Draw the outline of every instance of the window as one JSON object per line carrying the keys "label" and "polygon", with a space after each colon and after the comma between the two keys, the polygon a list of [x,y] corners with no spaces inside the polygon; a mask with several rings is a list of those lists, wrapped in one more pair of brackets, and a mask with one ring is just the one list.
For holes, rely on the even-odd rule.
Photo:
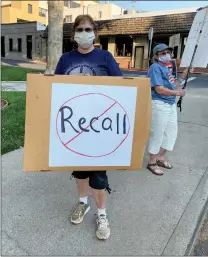
{"label": "window", "polygon": [[32,5],[30,4],[28,4],[28,13],[32,14]]}
{"label": "window", "polygon": [[67,15],[65,18],[65,22],[69,22],[67,23],[72,22],[72,15]]}
{"label": "window", "polygon": [[70,8],[76,8],[80,7],[80,4],[75,2],[71,0],[70,1]]}
{"label": "window", "polygon": [[132,55],[133,42],[133,38],[131,37],[117,37],[115,41],[116,47],[116,56],[127,57],[131,57]]}
{"label": "window", "polygon": [[13,51],[13,39],[9,39],[9,51]]}
{"label": "window", "polygon": [[64,0],[64,5],[65,7],[69,7],[69,5],[68,0]]}
{"label": "window", "polygon": [[98,14],[98,18],[102,18],[102,11],[99,11]]}
{"label": "window", "polygon": [[40,8],[39,9],[39,16],[44,17],[46,17],[47,11],[46,9]]}
{"label": "window", "polygon": [[22,52],[22,39],[20,38],[18,38],[18,52]]}

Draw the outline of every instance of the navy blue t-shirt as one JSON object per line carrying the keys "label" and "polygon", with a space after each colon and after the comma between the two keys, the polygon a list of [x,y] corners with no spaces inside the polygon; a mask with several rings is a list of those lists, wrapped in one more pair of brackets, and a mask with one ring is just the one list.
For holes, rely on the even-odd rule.
{"label": "navy blue t-shirt", "polygon": [[162,86],[166,88],[171,90],[175,90],[176,88],[175,80],[174,77],[168,67],[158,63],[153,63],[155,64],[152,64],[149,70],[147,75],[150,79],[151,80],[152,98],[154,100],[158,100],[171,104],[171,105],[175,103],[176,97],[177,96],[165,96],[158,94],[154,88],[156,86]]}
{"label": "navy blue t-shirt", "polygon": [[90,74],[92,76],[123,76],[123,75],[117,63],[111,53],[107,51],[98,49],[99,48],[94,48],[91,52],[86,54],[82,54],[76,50],[68,52],[64,54],[63,54],[58,63],[55,72],[55,74],[64,75],[82,74],[82,73],[86,74]]}

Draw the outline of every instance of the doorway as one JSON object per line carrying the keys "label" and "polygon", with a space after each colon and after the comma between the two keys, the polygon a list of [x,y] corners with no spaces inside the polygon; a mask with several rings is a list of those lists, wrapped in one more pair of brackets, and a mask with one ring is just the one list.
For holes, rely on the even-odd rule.
{"label": "doorway", "polygon": [[1,57],[5,57],[5,37],[3,36],[1,36]]}
{"label": "doorway", "polygon": [[143,68],[143,64],[144,50],[144,46],[136,46],[135,49],[134,65],[134,67],[138,69],[142,69]]}
{"label": "doorway", "polygon": [[27,57],[28,59],[32,59],[32,36],[31,35],[27,35],[26,39],[27,51]]}
{"label": "doorway", "polygon": [[102,51],[103,50],[108,50],[108,38],[100,38],[100,43]]}

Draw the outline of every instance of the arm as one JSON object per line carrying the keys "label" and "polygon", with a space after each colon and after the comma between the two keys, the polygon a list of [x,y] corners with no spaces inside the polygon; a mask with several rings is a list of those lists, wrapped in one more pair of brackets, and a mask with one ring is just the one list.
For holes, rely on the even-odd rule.
{"label": "arm", "polygon": [[180,91],[175,90],[171,90],[159,85],[156,85],[154,88],[154,89],[159,95],[168,96],[180,96]]}
{"label": "arm", "polygon": [[190,70],[188,66],[187,68],[185,68],[182,74],[178,74],[178,76],[176,84],[177,87],[182,87],[182,82],[186,80],[188,73],[188,71],[191,75],[193,72],[193,68],[190,68]]}
{"label": "arm", "polygon": [[107,57],[107,65],[109,76],[123,76],[123,75],[120,69],[118,64],[114,58],[111,53],[107,52],[108,56]]}
{"label": "arm", "polygon": [[151,86],[159,95],[168,96],[179,96],[185,94],[184,91],[185,90],[181,90],[175,91],[177,90],[171,90],[167,88],[164,87],[162,78],[160,68],[156,65],[155,65],[151,67],[150,76],[151,82]]}

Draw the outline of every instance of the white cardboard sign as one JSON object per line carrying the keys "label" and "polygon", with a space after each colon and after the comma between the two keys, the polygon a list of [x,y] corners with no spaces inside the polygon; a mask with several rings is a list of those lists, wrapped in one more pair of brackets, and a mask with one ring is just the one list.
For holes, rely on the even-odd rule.
{"label": "white cardboard sign", "polygon": [[128,86],[109,86],[101,85],[101,86],[73,84],[53,83],[52,86],[51,111],[50,130],[49,163],[49,167],[76,166],[130,166],[131,162],[132,147],[137,95],[137,88]]}
{"label": "white cardboard sign", "polygon": [[200,39],[198,45],[196,52],[196,54],[193,63],[192,67],[201,67],[206,68],[208,64],[208,6],[206,9],[200,10],[205,12],[206,10],[204,24]]}
{"label": "white cardboard sign", "polygon": [[[198,44],[198,46],[192,65],[192,67],[199,67],[206,68],[208,63],[208,46],[207,48],[208,42],[208,10],[207,12],[208,7],[198,11],[196,14],[187,40],[185,49],[182,58],[181,62],[180,67],[186,67],[190,66],[191,61],[194,51],[195,46]],[[200,33],[201,29],[202,31],[201,36]]]}

